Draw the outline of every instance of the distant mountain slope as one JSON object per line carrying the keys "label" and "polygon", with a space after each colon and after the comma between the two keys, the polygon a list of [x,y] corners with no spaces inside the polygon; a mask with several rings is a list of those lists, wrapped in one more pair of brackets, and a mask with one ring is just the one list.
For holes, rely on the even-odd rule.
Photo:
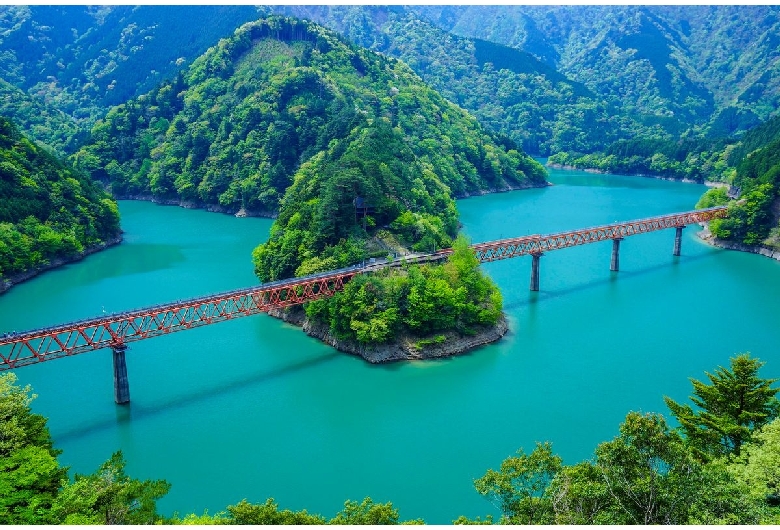
{"label": "distant mountain slope", "polygon": [[[561,151],[590,154],[617,140],[640,137],[660,139],[738,134],[776,114],[780,101],[778,6],[458,6],[436,5],[394,6],[144,6],[0,6],[0,77],[50,109],[61,111],[82,131],[111,107],[145,92],[176,73],[237,26],[272,11],[309,18],[341,32],[358,44],[403,60],[446,97],[475,114],[484,125],[509,137],[528,152],[545,155]],[[21,112],[14,112],[19,124],[34,137],[58,148],[69,149],[79,142],[53,133],[47,138],[29,128]]]}
{"label": "distant mountain slope", "polygon": [[108,107],[118,104],[147,91],[165,79],[173,77],[184,64],[188,64],[221,38],[229,35],[243,23],[259,17],[257,8],[250,6],[208,6],[152,5],[136,6],[20,5],[0,7],[0,78],[54,106],[69,115],[77,122],[90,122],[104,114]]}
{"label": "distant mountain slope", "polygon": [[88,135],[86,130],[78,125],[71,117],[52,105],[47,105],[41,98],[37,98],[26,93],[20,89],[0,79],[0,115],[10,119],[32,139],[59,153],[71,152],[78,148]]}
{"label": "distant mountain slope", "polygon": [[276,11],[313,20],[341,33],[354,42],[402,60],[411,66],[423,79],[447,98],[473,113],[486,126],[509,137],[529,153],[545,155],[562,150],[590,151],[607,142],[650,130],[633,120],[631,116],[622,115],[602,98],[578,83],[566,78],[552,67],[526,52],[478,39],[468,39],[449,34],[403,6],[324,6],[290,5],[273,7]]}
{"label": "distant mountain slope", "polygon": [[673,116],[694,129],[704,127],[711,129],[711,135],[724,135],[745,130],[777,113],[780,90],[780,49],[777,45],[780,38],[780,9],[776,6],[411,6],[414,10],[446,30],[460,35],[485,39],[524,50],[601,95],[642,113],[655,114],[661,119]]}

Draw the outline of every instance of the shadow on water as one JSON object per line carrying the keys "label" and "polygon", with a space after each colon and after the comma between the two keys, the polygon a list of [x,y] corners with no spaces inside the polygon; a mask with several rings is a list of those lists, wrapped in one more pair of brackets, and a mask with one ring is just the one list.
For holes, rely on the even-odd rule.
{"label": "shadow on water", "polygon": [[172,268],[186,260],[181,246],[164,244],[138,243],[123,244],[113,248],[116,254],[111,256],[106,254],[98,257],[102,258],[96,270],[87,270],[83,276],[87,282],[115,277],[124,277],[136,274],[148,273]]}
{"label": "shadow on water", "polygon": [[220,396],[243,392],[247,388],[305,370],[314,368],[343,356],[341,352],[335,351],[316,358],[305,360],[265,372],[257,373],[242,379],[227,381],[220,385],[202,389],[197,392],[179,395],[165,402],[156,403],[152,406],[144,406],[133,403],[116,406],[116,419],[101,420],[88,425],[84,425],[56,436],[58,442],[72,440],[93,433],[97,430],[105,429],[150,417],[163,412],[169,412],[173,409],[194,406],[200,402]]}
{"label": "shadow on water", "polygon": [[610,271],[607,277],[567,288],[547,291],[542,288],[539,292],[529,292],[528,298],[515,300],[504,304],[504,311],[516,309],[526,306],[531,306],[548,299],[552,299],[573,293],[598,288],[607,285],[614,285],[621,279],[644,276],[665,269],[675,269],[688,263],[709,259],[714,259],[717,255],[717,251],[693,256],[677,257],[673,255],[671,263],[663,263],[637,270],[614,272]]}
{"label": "shadow on water", "polygon": [[44,272],[38,279],[36,285],[41,284],[41,280],[53,282],[61,282],[63,275],[67,275],[67,283],[70,288],[75,289],[92,285],[111,278],[123,278],[138,274],[152,273],[156,271],[173,268],[187,260],[180,247],[175,245],[151,244],[122,244],[85,257],[85,261],[89,261],[89,266],[85,266],[83,262],[69,263],[55,269]]}

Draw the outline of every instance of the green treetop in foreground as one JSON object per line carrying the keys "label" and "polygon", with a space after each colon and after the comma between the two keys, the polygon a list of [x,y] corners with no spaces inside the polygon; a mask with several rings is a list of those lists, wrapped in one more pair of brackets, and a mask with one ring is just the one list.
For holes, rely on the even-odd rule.
{"label": "green treetop in foreground", "polygon": [[55,457],[62,452],[54,448],[44,417],[32,412],[30,405],[35,396],[30,394],[30,387],[18,388],[14,372],[0,374],[0,524],[146,524],[160,522],[162,518],[156,511],[156,501],[168,492],[170,484],[163,480],[143,481],[127,477],[124,472],[125,463],[121,451],[116,453],[92,475],[76,476],[74,483],[69,483],[67,476],[68,469],[60,466]]}
{"label": "green treetop in foreground", "polygon": [[741,446],[751,438],[751,433],[777,417],[780,410],[780,404],[775,397],[779,389],[770,387],[778,379],[763,379],[758,376],[758,371],[765,363],[751,357],[747,354],[741,354],[731,359],[731,369],[718,367],[714,374],[706,373],[711,385],[691,378],[695,394],[690,398],[699,410],[694,410],[690,405],[682,405],[665,396],[666,404],[680,423],[690,445],[704,458],[732,454],[739,455]]}
{"label": "green treetop in foreground", "polygon": [[56,457],[61,451],[55,449],[44,417],[31,412],[30,403],[34,398],[29,387],[20,388],[15,385],[16,377],[13,372],[0,375],[0,524],[50,524],[55,522],[50,511],[61,482],[67,475],[67,470],[59,466]]}
{"label": "green treetop in foreground", "polygon": [[[474,482],[477,491],[492,501],[501,514],[499,523],[510,524],[777,524],[780,520],[780,421],[777,417],[777,390],[769,387],[776,380],[759,378],[756,373],[763,363],[744,354],[732,359],[731,369],[719,368],[714,375],[709,374],[712,386],[693,380],[695,397],[690,398],[703,410],[699,413],[666,398],[682,427],[672,430],[661,415],[630,412],[620,426],[619,433],[613,440],[599,444],[593,459],[570,466],[561,466],[561,459],[553,453],[549,443],[540,444],[529,454],[520,451],[503,462],[499,470],[491,470]],[[492,523],[492,516],[481,520],[462,517],[454,522],[465,524]]]}

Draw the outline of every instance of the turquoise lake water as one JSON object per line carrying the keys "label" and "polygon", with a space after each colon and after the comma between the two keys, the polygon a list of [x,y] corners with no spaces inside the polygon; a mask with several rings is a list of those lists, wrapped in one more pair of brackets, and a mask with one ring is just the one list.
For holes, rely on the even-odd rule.
{"label": "turquoise lake water", "polygon": [[[20,382],[35,388],[34,411],[46,416],[62,462],[74,472],[91,473],[117,449],[123,450],[131,477],[164,478],[174,485],[159,506],[164,514],[214,513],[245,498],[256,503],[273,496],[281,507],[335,516],[347,499],[394,503],[402,519],[423,518],[427,523],[446,524],[461,515],[473,516],[495,513],[494,507],[475,492],[472,481],[521,447],[531,451],[536,441],[549,441],[569,465],[591,457],[596,444],[616,436],[618,425],[630,410],[668,414],[663,395],[682,401],[692,392],[688,377],[700,378],[745,350],[766,361],[763,377],[780,377],[780,263],[763,257],[709,247],[695,238],[696,226],[683,232],[682,257],[672,257],[674,229],[630,237],[621,242],[620,272],[609,272],[610,241],[551,252],[541,257],[541,291],[529,292],[530,256],[483,266],[501,288],[511,331],[500,342],[452,359],[375,366],[326,346],[265,314],[130,344],[127,357],[132,402],[127,407],[114,405],[110,349],[16,370]],[[14,288],[0,298],[0,329],[18,331],[255,284],[250,251],[268,236],[271,220],[244,218],[124,200],[120,204],[125,242]],[[642,178],[550,170],[551,187],[470,198],[457,202],[465,232],[475,242],[536,233],[542,234],[693,209],[705,187]]]}

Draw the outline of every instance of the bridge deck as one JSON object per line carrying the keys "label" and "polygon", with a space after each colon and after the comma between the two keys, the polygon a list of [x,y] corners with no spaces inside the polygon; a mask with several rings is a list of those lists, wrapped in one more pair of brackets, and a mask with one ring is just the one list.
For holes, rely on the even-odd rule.
{"label": "bridge deck", "polygon": [[[305,302],[332,295],[354,276],[390,266],[443,260],[452,253],[452,249],[444,249],[437,252],[341,269],[185,300],[18,333],[12,332],[0,336],[0,371],[11,369],[107,347],[115,347],[130,342],[264,312]],[[618,223],[547,235],[533,235],[470,245],[481,263],[533,254],[539,255],[554,250],[707,221],[726,216],[726,206]]]}

